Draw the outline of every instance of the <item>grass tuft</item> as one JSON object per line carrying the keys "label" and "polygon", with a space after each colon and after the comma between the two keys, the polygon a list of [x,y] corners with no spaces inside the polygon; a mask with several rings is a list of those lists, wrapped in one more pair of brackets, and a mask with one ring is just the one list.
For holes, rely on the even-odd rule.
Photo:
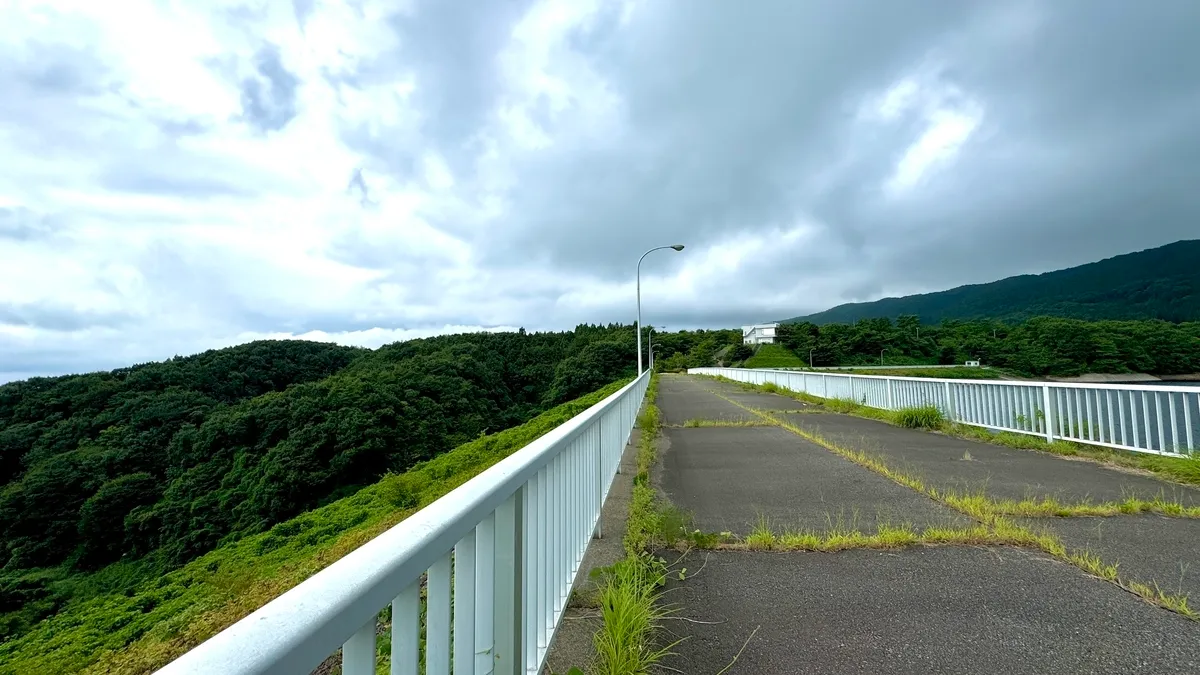
{"label": "grass tuft", "polygon": [[682,427],[689,428],[714,427],[748,427],[763,426],[765,422],[755,419],[688,419],[682,425]]}
{"label": "grass tuft", "polygon": [[906,428],[939,430],[945,426],[946,421],[940,409],[933,405],[926,405],[917,407],[907,407],[894,411],[891,416],[894,424]]}
{"label": "grass tuft", "polygon": [[602,675],[639,675],[649,673],[652,667],[668,655],[677,642],[664,646],[657,646],[655,637],[663,619],[674,612],[674,608],[661,603],[661,587],[665,584],[666,570],[665,560],[641,553],[619,561],[605,572],[599,595],[603,627],[594,635],[593,642],[596,652],[596,667],[593,672]]}
{"label": "grass tuft", "polygon": [[760,516],[759,521],[752,530],[746,539],[746,547],[752,550],[771,550],[777,545],[777,537],[770,527],[768,520],[764,517]]}
{"label": "grass tuft", "polygon": [[662,620],[673,611],[661,603],[662,588],[668,572],[665,561],[650,554],[651,547],[669,541],[678,542],[689,538],[687,516],[676,509],[658,503],[649,479],[656,460],[657,441],[661,431],[661,416],[656,405],[658,375],[653,373],[638,424],[637,465],[626,533],[623,542],[627,557],[603,571],[604,580],[601,590],[602,624],[593,641],[596,652],[592,672],[602,675],[640,675],[648,673],[664,658],[672,654],[671,650],[679,641],[658,647],[658,635]]}

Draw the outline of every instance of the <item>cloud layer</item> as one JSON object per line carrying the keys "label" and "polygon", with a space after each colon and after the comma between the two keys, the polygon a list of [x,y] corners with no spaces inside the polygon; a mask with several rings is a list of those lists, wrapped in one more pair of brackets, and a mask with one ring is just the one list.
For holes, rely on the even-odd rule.
{"label": "cloud layer", "polygon": [[1185,0],[1130,4],[1119,0],[863,2],[592,2],[344,1],[95,3],[0,2],[0,247],[0,379],[113,367],[262,337],[294,335],[368,345],[414,336],[487,327],[568,328],[579,322],[632,321],[635,260],[649,247],[684,242],[684,253],[656,252],[643,265],[643,304],[647,322],[674,328],[731,325],[816,311],[842,302],[932,290],[1062,267],[1195,236],[1200,197],[1194,186],[1200,165],[1200,58],[1200,4]]}

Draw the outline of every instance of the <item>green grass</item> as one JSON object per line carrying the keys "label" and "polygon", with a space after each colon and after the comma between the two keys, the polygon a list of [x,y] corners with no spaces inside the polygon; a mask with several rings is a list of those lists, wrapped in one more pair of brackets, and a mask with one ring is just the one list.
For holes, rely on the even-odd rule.
{"label": "green grass", "polygon": [[[182,567],[134,586],[106,593],[67,606],[20,637],[0,645],[0,675],[25,675],[29,673],[145,673],[159,668],[353,550],[502,459],[565,422],[625,384],[621,382],[541,414],[529,423],[471,441],[401,474],[389,476],[355,494],[280,524],[268,531],[219,548]],[[97,573],[112,575],[118,567]]]}
{"label": "green grass", "polygon": [[743,367],[748,368],[794,368],[803,367],[808,365],[794,353],[781,345],[775,344],[764,344],[759,346],[756,352],[744,362]]}
{"label": "green grass", "polygon": [[655,404],[658,378],[656,373],[652,378],[638,422],[637,465],[624,544],[626,557],[611,567],[600,570],[604,580],[601,587],[602,626],[593,639],[596,655],[590,672],[600,675],[644,675],[669,654],[677,642],[662,646],[658,646],[661,621],[673,610],[660,602],[668,570],[665,561],[652,555],[649,549],[662,541],[664,530],[675,530],[676,518],[682,524],[682,514],[658,504],[650,479],[656,460],[657,442],[661,429],[661,416]]}
{"label": "green grass", "polygon": [[939,430],[945,425],[945,419],[940,409],[932,405],[902,408],[891,413],[892,423],[905,428]]}
{"label": "green grass", "polygon": [[671,648],[678,642],[662,646],[657,645],[658,633],[663,621],[674,609],[661,603],[661,587],[665,584],[667,569],[664,561],[642,552],[619,561],[605,572],[599,595],[603,627],[595,634],[593,642],[596,652],[596,664],[592,671],[595,675],[642,675],[650,672],[652,667],[672,652]]}
{"label": "green grass", "polygon": [[685,421],[681,426],[685,428],[716,427],[743,427],[764,426],[763,422],[757,419],[705,419],[693,418]]}
{"label": "green grass", "polygon": [[840,374],[867,375],[926,378],[966,379],[1000,379],[1004,374],[1000,371],[992,368],[970,367],[936,368],[922,368],[918,366],[914,367],[880,368],[876,369],[852,369],[834,371]]}
{"label": "green grass", "polygon": [[895,525],[880,524],[874,534],[868,534],[853,528],[836,527],[823,531],[807,529],[774,529],[764,520],[760,520],[743,540],[724,540],[707,547],[716,550],[836,552],[854,549],[893,549],[923,545],[1006,545],[1029,546],[1032,540],[1028,533],[1011,529],[1000,531],[985,525],[965,527],[931,527],[919,532],[908,524]]}

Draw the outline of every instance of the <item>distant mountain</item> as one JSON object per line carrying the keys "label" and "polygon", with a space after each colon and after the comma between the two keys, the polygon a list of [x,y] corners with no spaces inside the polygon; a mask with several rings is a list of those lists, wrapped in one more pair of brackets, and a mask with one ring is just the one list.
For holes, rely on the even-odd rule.
{"label": "distant mountain", "polygon": [[788,322],[810,321],[817,324],[851,323],[864,318],[892,318],[906,314],[918,315],[923,323],[937,323],[944,319],[970,319],[985,318],[1009,321],[1020,321],[1036,316],[1053,316],[1092,320],[1162,319],[1175,322],[1200,320],[1200,240],[1187,240],[1148,250],[1122,255],[1075,267],[1036,275],[1021,275],[989,283],[963,286],[944,291],[859,303],[847,303],[816,314],[784,320]]}

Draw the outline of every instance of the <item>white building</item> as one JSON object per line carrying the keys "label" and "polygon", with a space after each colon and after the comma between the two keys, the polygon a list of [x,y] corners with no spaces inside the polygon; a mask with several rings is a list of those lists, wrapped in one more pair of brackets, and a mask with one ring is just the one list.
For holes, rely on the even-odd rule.
{"label": "white building", "polygon": [[770,323],[768,324],[759,324],[742,327],[744,344],[774,344],[776,336],[776,331],[779,325],[778,323]]}

